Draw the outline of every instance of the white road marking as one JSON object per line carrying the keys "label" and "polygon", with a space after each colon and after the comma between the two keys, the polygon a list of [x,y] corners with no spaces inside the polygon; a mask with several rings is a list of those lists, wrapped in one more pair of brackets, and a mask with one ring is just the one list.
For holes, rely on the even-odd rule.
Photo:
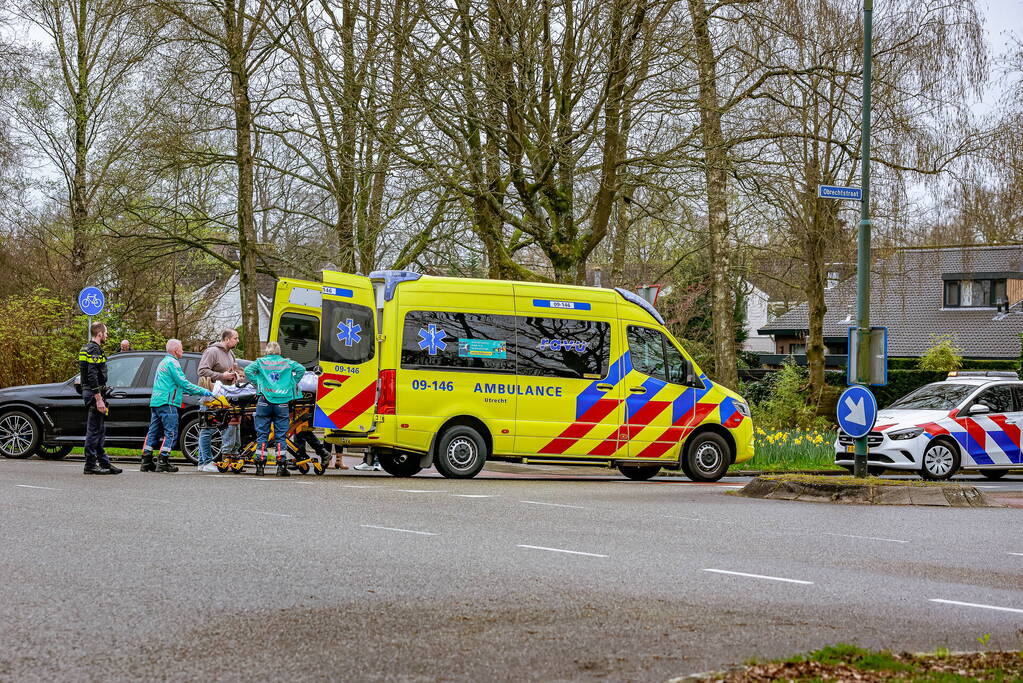
{"label": "white road marking", "polygon": [[810,581],[801,580],[778,577],[748,573],[709,568],[705,568],[703,571],[722,574],[732,575],[769,580],[791,583],[809,585],[813,585],[814,582]]}
{"label": "white road marking", "polygon": [[1023,609],[1012,608],[989,605],[956,601],[940,599],[930,599],[931,602],[953,605],[979,608],[1023,614]]}
{"label": "white road marking", "polygon": [[521,544],[516,547],[528,549],[533,549],[554,552],[576,555],[604,558],[608,558],[609,555],[561,549],[530,545],[521,545]]}
{"label": "white road marking", "polygon": [[352,488],[377,488],[376,486],[366,485],[356,485],[344,484],[343,487]]}
{"label": "white road marking", "polygon": [[1009,552],[1008,554],[1016,556],[1023,556],[1023,553]]}
{"label": "white road marking", "polygon": [[494,497],[494,495],[482,494],[451,494],[455,497],[474,498],[489,498]]}
{"label": "white road marking", "polygon": [[16,485],[16,487],[44,490],[58,491],[62,491],[63,489],[42,486],[24,485]]}
{"label": "white road marking", "polygon": [[397,491],[401,492],[416,493],[443,493],[446,491],[440,490],[428,490],[406,489],[398,489]]}
{"label": "white road marking", "polygon": [[583,509],[588,509],[582,506],[544,502],[536,501],[522,500],[518,502],[529,504],[548,506],[560,507],[564,508]]}
{"label": "white road marking", "polygon": [[902,543],[909,543],[909,541],[905,540],[894,539],[878,537],[862,536],[858,535],[844,534],[824,532],[825,535],[858,539]]}
{"label": "white road marking", "polygon": [[438,534],[434,533],[397,528],[362,524],[361,527],[366,528],[399,532],[421,535],[434,536]]}
{"label": "white road marking", "polygon": [[246,513],[259,514],[280,517],[285,517],[289,518],[293,515],[278,513],[270,512],[254,510],[244,509],[238,509],[237,511]]}
{"label": "white road marking", "polygon": [[725,524],[735,524],[735,522],[702,518],[668,515],[663,515],[664,518],[688,521],[707,522]]}

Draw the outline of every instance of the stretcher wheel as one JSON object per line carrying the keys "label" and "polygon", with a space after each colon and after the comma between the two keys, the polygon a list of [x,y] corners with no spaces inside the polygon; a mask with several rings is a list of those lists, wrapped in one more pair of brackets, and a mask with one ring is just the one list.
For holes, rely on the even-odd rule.
{"label": "stretcher wheel", "polygon": [[310,467],[308,463],[300,464],[296,463],[295,468],[303,475],[308,474]]}
{"label": "stretcher wheel", "polygon": [[229,465],[218,462],[215,465],[220,473],[225,473],[229,470]]}
{"label": "stretcher wheel", "polygon": [[312,468],[314,473],[318,476],[322,476],[326,470],[326,466],[322,463],[315,463]]}

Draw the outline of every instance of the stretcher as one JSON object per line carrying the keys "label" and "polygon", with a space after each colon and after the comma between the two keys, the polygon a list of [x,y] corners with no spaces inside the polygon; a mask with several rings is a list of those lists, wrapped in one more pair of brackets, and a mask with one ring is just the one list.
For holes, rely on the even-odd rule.
{"label": "stretcher", "polygon": [[[218,396],[205,403],[207,410],[200,412],[200,427],[222,429],[232,424],[238,425],[239,440],[245,434],[255,434],[254,418],[256,409],[257,396],[253,393]],[[315,450],[307,447],[305,456],[300,457],[301,450],[297,443],[298,433],[312,429],[310,419],[314,403],[312,396],[306,395],[302,398],[289,403],[289,429],[285,437],[285,444],[291,465],[301,474],[307,474],[311,471],[318,476],[325,472],[327,464]],[[257,459],[257,445],[254,439],[242,444],[238,454],[218,453],[213,463],[221,473],[242,473],[248,464],[255,464]],[[276,453],[267,453],[267,465],[277,465]],[[269,440],[274,438],[274,428],[271,424]]]}

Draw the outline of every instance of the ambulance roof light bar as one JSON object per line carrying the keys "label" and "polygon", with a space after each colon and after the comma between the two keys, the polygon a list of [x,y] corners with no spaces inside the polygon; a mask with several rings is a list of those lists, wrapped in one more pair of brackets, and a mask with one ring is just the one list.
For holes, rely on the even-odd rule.
{"label": "ambulance roof light bar", "polygon": [[420,279],[422,275],[413,271],[397,270],[381,270],[371,272],[369,276],[371,280],[380,281],[384,281],[384,296],[386,301],[390,301],[393,297],[396,288],[399,283],[407,281],[412,281]]}

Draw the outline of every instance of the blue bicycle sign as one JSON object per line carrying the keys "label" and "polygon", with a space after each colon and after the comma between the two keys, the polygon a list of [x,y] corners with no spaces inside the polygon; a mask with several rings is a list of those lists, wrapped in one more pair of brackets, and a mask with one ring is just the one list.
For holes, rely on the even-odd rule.
{"label": "blue bicycle sign", "polygon": [[78,294],[78,303],[79,307],[83,313],[89,316],[94,316],[98,314],[103,310],[105,303],[105,298],[101,290],[95,287],[86,287]]}

